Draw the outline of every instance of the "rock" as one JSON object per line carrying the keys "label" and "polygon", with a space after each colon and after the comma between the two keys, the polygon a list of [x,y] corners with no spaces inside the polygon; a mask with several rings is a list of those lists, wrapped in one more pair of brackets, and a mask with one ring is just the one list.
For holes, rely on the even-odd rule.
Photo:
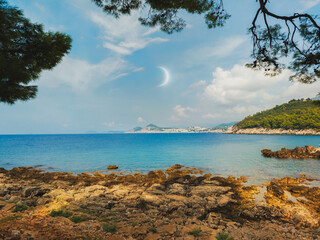
{"label": "rock", "polygon": [[288,198],[283,189],[276,183],[275,182],[271,182],[269,186],[267,186],[267,191],[270,192],[276,197],[284,201],[286,201]]}
{"label": "rock", "polygon": [[111,165],[106,168],[109,170],[115,170],[119,168],[119,166],[115,165]]}
{"label": "rock", "polygon": [[20,236],[21,234],[22,233],[18,230],[12,230],[12,233],[11,231],[12,236],[16,238]]}
{"label": "rock", "polygon": [[25,197],[40,197],[49,192],[50,190],[51,189],[47,189],[39,187],[26,187],[28,188],[24,189],[22,195]]}
{"label": "rock", "polygon": [[180,169],[184,167],[184,165],[176,164],[170,167],[173,169]]}
{"label": "rock", "polygon": [[3,212],[7,212],[12,210],[15,206],[15,204],[13,203],[9,203],[7,204],[3,207],[1,211]]}
{"label": "rock", "polygon": [[214,186],[209,186],[203,185],[205,186],[199,185],[201,186],[192,187],[191,190],[191,194],[194,195],[198,195],[202,197],[213,196],[220,195],[227,192],[232,189],[230,187]]}
{"label": "rock", "polygon": [[184,187],[184,185],[176,183],[173,184],[169,186],[169,190],[166,192],[169,194],[181,195],[185,195],[186,191]]}
{"label": "rock", "polygon": [[274,152],[269,149],[265,149],[261,150],[261,152],[263,156],[271,158],[271,157],[283,159],[289,158],[306,159],[311,158],[315,158],[319,159],[320,157],[320,148],[314,148],[316,147],[306,145],[305,147],[297,147],[293,149],[289,149],[283,148],[281,150],[277,151]]}
{"label": "rock", "polygon": [[[215,239],[217,232],[226,232],[236,239],[316,239],[320,238],[319,224],[320,188],[316,187],[316,182],[309,186],[307,182],[313,180],[304,176],[297,178],[288,177],[274,180],[270,183],[265,184],[265,191],[260,195],[267,200],[262,203],[256,203],[254,197],[259,191],[256,186],[242,184],[247,180],[243,177],[196,176],[197,169],[172,167],[169,173],[173,178],[168,177],[160,170],[152,171],[148,174],[135,173],[130,175],[104,174],[98,173],[73,175],[66,173],[42,173],[26,168],[19,168],[6,171],[0,174],[0,189],[5,191],[6,195],[0,199],[0,206],[4,206],[0,211],[0,239],[13,239],[12,230],[20,231],[18,239],[106,239]],[[20,199],[17,204],[25,204],[32,207],[20,212],[12,212],[16,204],[7,201],[15,198]],[[115,223],[117,230],[112,234],[101,226]],[[49,215],[53,209],[63,216],[54,217]],[[200,237],[192,236],[201,228]],[[315,150],[308,147],[309,152]],[[288,201],[292,199],[297,201]]]}
{"label": "rock", "polygon": [[159,233],[170,234],[171,234],[171,235],[175,233],[177,229],[177,226],[174,224],[167,224],[169,225],[164,225],[159,227],[158,230]]}
{"label": "rock", "polygon": [[5,201],[1,201],[0,199],[0,209],[3,208],[6,204],[6,202]]}
{"label": "rock", "polygon": [[161,239],[161,235],[156,233],[148,233],[146,237],[143,239],[148,240],[154,240]]}

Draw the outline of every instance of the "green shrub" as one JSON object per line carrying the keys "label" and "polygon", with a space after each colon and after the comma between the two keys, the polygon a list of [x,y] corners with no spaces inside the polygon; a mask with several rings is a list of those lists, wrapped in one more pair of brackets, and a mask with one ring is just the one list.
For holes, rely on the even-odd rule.
{"label": "green shrub", "polygon": [[68,218],[73,215],[71,214],[73,213],[67,212],[69,211],[57,210],[59,211],[52,210],[50,214],[48,214],[52,217],[57,217],[61,216],[62,217]]}
{"label": "green shrub", "polygon": [[20,212],[26,210],[27,210],[28,207],[26,205],[22,204],[18,204],[16,205],[15,206],[15,210],[14,208],[13,212]]}
{"label": "green shrub", "polygon": [[229,234],[224,232],[221,232],[217,234],[216,237],[217,240],[234,240],[234,238],[233,237],[229,237]]}
{"label": "green shrub", "polygon": [[20,215],[16,215],[18,216],[11,216],[0,219],[0,224],[3,224],[8,222],[17,220],[18,219],[23,217]]}
{"label": "green shrub", "polygon": [[109,212],[109,214],[107,215],[112,216],[116,216],[118,214],[115,212]]}
{"label": "green shrub", "polygon": [[112,221],[113,222],[108,222],[104,224],[103,225],[102,227],[105,232],[109,232],[113,234],[117,231],[117,226],[116,222]]}
{"label": "green shrub", "polygon": [[193,230],[189,232],[189,234],[195,236],[193,237],[197,237],[201,235],[199,234],[203,231],[202,230],[200,227],[196,227],[192,229]]}
{"label": "green shrub", "polygon": [[151,227],[149,230],[151,231],[149,232],[156,233],[157,233],[157,230],[155,226]]}
{"label": "green shrub", "polygon": [[72,222],[77,223],[79,223],[84,221],[87,220],[79,216],[73,216],[69,218]]}
{"label": "green shrub", "polygon": [[136,222],[131,222],[132,227],[134,227],[138,225],[138,223]]}

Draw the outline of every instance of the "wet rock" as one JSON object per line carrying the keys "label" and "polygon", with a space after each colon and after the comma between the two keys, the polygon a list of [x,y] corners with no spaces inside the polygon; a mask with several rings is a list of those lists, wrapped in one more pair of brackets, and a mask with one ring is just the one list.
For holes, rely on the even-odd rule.
{"label": "wet rock", "polygon": [[271,157],[283,159],[289,158],[306,159],[311,158],[315,158],[319,159],[320,157],[320,148],[314,148],[316,147],[306,145],[305,147],[297,147],[293,149],[289,149],[283,148],[281,150],[277,151],[274,152],[269,149],[265,149],[261,150],[261,152],[263,156],[271,158]]}
{"label": "wet rock", "polygon": [[268,191],[274,195],[272,196],[276,196],[275,197],[284,201],[286,201],[288,198],[284,191],[277,183],[273,182],[272,181],[268,187],[267,185],[267,191]]}
{"label": "wet rock", "polygon": [[106,168],[109,170],[115,170],[119,168],[119,166],[115,165],[111,165]]}
{"label": "wet rock", "polygon": [[180,164],[176,164],[171,167],[173,169],[180,169],[184,167],[185,166]]}

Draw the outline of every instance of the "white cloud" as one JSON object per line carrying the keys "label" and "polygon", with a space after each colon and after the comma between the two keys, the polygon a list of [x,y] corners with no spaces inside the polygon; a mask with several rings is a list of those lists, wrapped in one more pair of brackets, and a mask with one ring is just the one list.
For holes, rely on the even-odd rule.
{"label": "white cloud", "polygon": [[300,1],[301,3],[304,7],[303,11],[305,11],[315,6],[320,3],[320,0],[302,0]]}
{"label": "white cloud", "polygon": [[139,123],[143,123],[147,121],[142,118],[143,117],[138,117],[137,122]]}
{"label": "white cloud", "polygon": [[218,42],[215,46],[211,46],[197,47],[187,52],[187,56],[189,56],[185,59],[192,61],[192,63],[198,62],[202,62],[210,58],[224,58],[234,53],[235,50],[241,46],[244,42],[248,40],[248,36],[234,36],[224,39],[219,44]]}
{"label": "white cloud", "polygon": [[197,82],[190,85],[189,88],[196,88],[206,85],[207,82],[205,80],[201,80]]}
{"label": "white cloud", "polygon": [[207,53],[209,57],[225,57],[233,53],[233,51],[242,45],[247,39],[247,37],[245,36],[235,36],[226,39],[219,45],[212,48],[203,49],[205,50],[204,54]]}
{"label": "white cloud", "polygon": [[173,121],[178,121],[182,119],[183,118],[187,118],[190,116],[187,114],[194,112],[198,111],[197,110],[190,107],[182,107],[181,105],[177,105],[173,108],[174,112],[174,114],[169,118]]}
{"label": "white cloud", "polygon": [[138,68],[137,68],[132,71],[134,72],[139,72],[144,70],[144,68],[142,67]]}
{"label": "white cloud", "polygon": [[[204,87],[203,101],[212,108],[217,109],[217,114],[228,115],[235,119],[240,119],[249,114],[253,114],[259,111],[274,107],[275,105],[284,103],[294,98],[294,99],[313,97],[319,92],[320,86],[320,81],[309,85],[296,82],[289,82],[289,77],[292,73],[288,70],[283,71],[281,75],[274,77],[265,76],[262,71],[255,71],[244,66],[236,65],[228,71],[218,67],[213,73],[213,80],[208,86]],[[204,117],[210,118],[209,114],[201,116]],[[212,115],[212,119],[216,116]]]}
{"label": "white cloud", "polygon": [[221,68],[217,68],[213,74],[213,79],[212,83],[205,88],[205,96],[206,96],[220,103],[225,104],[233,103],[241,101],[250,101],[258,97],[262,97],[265,92],[265,90],[271,87],[284,80],[287,81],[290,74],[289,70],[285,70],[282,74],[275,77],[266,77],[262,71],[255,71],[244,66],[236,65],[230,70],[225,70]]}
{"label": "white cloud", "polygon": [[145,48],[148,44],[155,43],[166,42],[169,40],[165,38],[155,37],[151,37],[151,35],[159,30],[159,28],[155,28],[151,29],[143,26],[141,24],[138,20],[139,15],[138,12],[134,12],[129,16],[123,16],[117,19],[111,16],[109,16],[103,13],[91,12],[89,15],[90,19],[95,23],[102,29],[104,42],[103,46],[121,55],[129,55],[136,51]]}
{"label": "white cloud", "polygon": [[262,109],[256,106],[252,106],[252,105],[250,106],[236,106],[230,109],[227,109],[226,112],[229,113],[248,114],[250,114],[255,113],[261,110]]}
{"label": "white cloud", "polygon": [[188,107],[183,107],[180,105],[176,105],[173,109],[176,114],[180,117],[187,117],[187,112],[195,112],[196,110],[192,108]]}
{"label": "white cloud", "polygon": [[74,91],[79,92],[83,92],[89,89],[97,87],[104,83],[121,77],[128,74],[122,71],[126,71],[130,68],[126,61],[120,58],[113,58],[107,59],[97,64],[92,64],[84,60],[75,59],[67,56],[63,60],[57,67],[50,71],[45,71],[42,75],[39,84],[40,86],[55,87],[62,85],[66,85],[71,87]]}
{"label": "white cloud", "polygon": [[220,115],[222,114],[216,114],[218,113],[214,114],[209,114],[211,113],[207,114],[206,114],[202,116],[202,118],[207,119],[216,119],[222,116]]}

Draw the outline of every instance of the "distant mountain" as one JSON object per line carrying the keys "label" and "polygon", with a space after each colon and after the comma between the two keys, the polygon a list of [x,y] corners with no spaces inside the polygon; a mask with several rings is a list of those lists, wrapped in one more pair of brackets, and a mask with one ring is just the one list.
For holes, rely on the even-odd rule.
{"label": "distant mountain", "polygon": [[147,125],[144,129],[151,131],[158,131],[164,129],[161,127],[159,127],[153,124],[148,124],[150,125]]}
{"label": "distant mountain", "polygon": [[265,111],[259,112],[251,116],[249,116],[234,125],[235,129],[262,128],[271,129],[279,129],[298,130],[309,129],[320,130],[320,101],[317,101],[309,99],[304,99],[296,100],[294,99],[285,104],[279,105],[271,109]]}
{"label": "distant mountain", "polygon": [[234,125],[238,122],[236,121],[228,123],[222,123],[214,127],[215,128],[225,127],[229,127]]}
{"label": "distant mountain", "polygon": [[126,132],[127,133],[218,133],[222,132],[227,129],[227,127],[211,128],[204,128],[196,126],[191,127],[187,128],[176,128],[164,127],[160,127],[154,124],[150,124],[143,128],[139,127],[137,127],[135,128]]}
{"label": "distant mountain", "polygon": [[136,132],[142,130],[144,128],[140,127],[136,127],[132,130]]}
{"label": "distant mountain", "polygon": [[159,128],[159,127],[153,124],[150,124],[145,127],[154,128]]}
{"label": "distant mountain", "polygon": [[320,100],[320,95],[317,96],[311,99],[314,100]]}

